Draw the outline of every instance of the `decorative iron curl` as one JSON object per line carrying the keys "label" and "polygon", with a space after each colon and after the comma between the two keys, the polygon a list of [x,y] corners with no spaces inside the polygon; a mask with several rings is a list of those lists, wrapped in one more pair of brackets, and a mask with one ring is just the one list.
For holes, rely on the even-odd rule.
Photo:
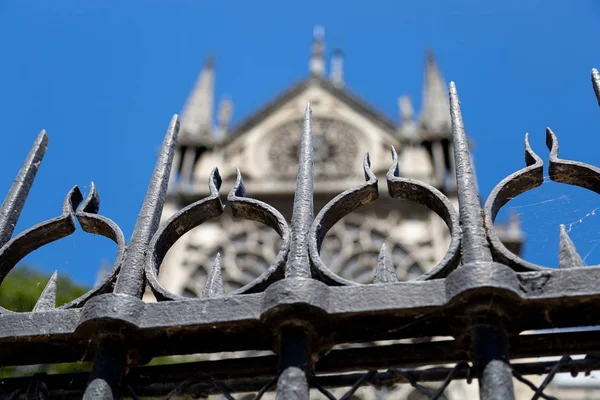
{"label": "decorative iron curl", "polygon": [[517,271],[530,271],[542,269],[542,267],[526,261],[521,258],[506,248],[498,236],[494,228],[494,222],[500,209],[507,203],[514,198],[524,193],[541,185],[544,181],[543,172],[543,161],[532,149],[529,142],[529,134],[525,134],[525,161],[526,167],[510,175],[503,180],[493,189],[486,202],[484,208],[484,216],[488,239],[495,258]]}
{"label": "decorative iron curl", "polygon": [[451,240],[448,250],[442,260],[433,268],[415,279],[420,281],[424,280],[442,278],[446,276],[459,265],[460,257],[460,229],[458,216],[449,199],[437,189],[430,185],[413,179],[400,177],[397,152],[393,146],[391,147],[392,157],[392,165],[386,175],[388,190],[391,197],[403,200],[408,200],[422,205],[434,212],[444,221],[450,232]]}
{"label": "decorative iron curl", "polygon": [[[498,212],[508,201],[525,192],[539,186],[543,183],[543,161],[532,150],[526,133],[525,140],[525,156],[526,168],[516,172],[502,180],[494,189],[485,204],[484,213],[487,234],[494,257],[499,261],[508,265],[516,271],[533,271],[546,268],[524,260],[513,253],[502,244],[493,227]],[[550,151],[548,172],[551,180],[557,182],[584,188],[600,194],[600,168],[581,162],[560,159],[558,156],[559,148],[558,140],[552,129],[546,128],[546,145]],[[560,225],[559,268],[567,268],[583,266],[583,262],[563,226]],[[592,69],[591,77],[592,85],[600,107],[600,74],[597,69]]]}
{"label": "decorative iron curl", "polygon": [[[445,276],[459,265],[460,253],[460,231],[457,214],[448,198],[432,186],[409,178],[400,178],[397,155],[396,151],[392,146],[392,165],[386,176],[390,196],[394,198],[413,201],[425,206],[440,216],[449,228],[451,236],[451,242],[448,250],[441,262],[430,271],[419,276],[416,280],[423,280],[440,278]],[[311,229],[310,253],[314,271],[319,276],[328,284],[339,285],[357,285],[357,283],[339,277],[326,267],[320,257],[319,252],[326,234],[341,219],[362,205],[373,203],[379,196],[377,179],[370,168],[370,161],[368,151],[364,158],[363,165],[365,176],[365,183],[342,193],[329,202],[316,217]],[[395,269],[390,265],[385,266],[391,262],[387,256],[384,244],[380,254],[380,259],[376,268],[374,283],[395,282]],[[384,273],[394,275],[391,279],[378,279]]]}
{"label": "decorative iron curl", "polygon": [[[508,265],[517,271],[532,271],[547,268],[524,260],[508,250],[501,242],[493,228],[494,222],[499,211],[508,201],[525,192],[539,186],[543,183],[543,161],[532,150],[529,143],[527,134],[525,138],[526,160],[527,167],[507,177],[495,187],[487,201],[484,210],[488,237],[495,257],[500,261]],[[546,145],[550,151],[549,160],[549,176],[552,181],[580,187],[593,191],[600,194],[600,168],[581,162],[560,159],[558,156],[559,146],[557,137],[551,129],[546,128]],[[570,242],[569,248],[574,248],[565,230],[561,226],[561,248],[566,242]]]}
{"label": "decorative iron curl", "polygon": [[549,128],[546,129],[546,144],[550,150],[549,161],[549,173],[550,179],[556,182],[577,186],[590,190],[596,193],[600,194],[600,168],[584,163],[575,161],[560,159],[558,156],[559,146],[557,138],[553,131]]}
{"label": "decorative iron curl", "polygon": [[[99,196],[93,181],[85,202],[81,192],[76,185],[69,191],[63,203],[61,216],[43,222],[30,228],[19,234],[6,243],[0,250],[0,285],[8,273],[26,256],[40,247],[71,235],[76,229],[76,217],[85,232],[101,235],[110,239],[118,245],[117,254],[111,270],[99,284],[86,293],[59,308],[73,308],[81,306],[92,297],[111,289],[122,261],[126,246],[124,235],[118,226],[108,218],[97,214],[100,204]],[[50,279],[37,302],[34,311],[46,311],[55,308],[56,286],[56,271]],[[0,307],[0,314],[13,312]]]}
{"label": "decorative iron curl", "polygon": [[232,294],[242,294],[259,292],[275,281],[284,278],[284,266],[286,262],[290,246],[290,234],[288,225],[284,217],[273,207],[265,203],[258,200],[246,197],[242,176],[238,168],[236,182],[227,199],[232,209],[234,217],[248,220],[257,221],[270,227],[278,233],[281,238],[281,243],[280,248],[274,262],[258,277],[246,285],[232,292]]}
{"label": "decorative iron curl", "polygon": [[58,308],[71,308],[80,307],[92,297],[101,293],[107,293],[111,291],[115,282],[125,254],[126,246],[126,240],[120,228],[115,222],[108,218],[98,214],[100,206],[100,199],[95,185],[92,181],[90,191],[85,200],[77,209],[75,215],[84,231],[88,233],[97,234],[108,238],[117,244],[117,253],[111,269],[96,286],[81,296]]}
{"label": "decorative iron curl", "polygon": [[337,196],[324,206],[313,221],[310,232],[309,241],[310,258],[314,275],[320,277],[326,284],[344,286],[353,285],[357,285],[357,283],[341,278],[332,272],[323,262],[320,256],[320,249],[326,234],[331,228],[345,216],[349,214],[360,206],[373,203],[379,197],[378,186],[378,181],[375,175],[370,168],[370,162],[369,153],[366,151],[363,161],[363,167],[365,179],[365,183],[345,191]]}
{"label": "decorative iron curl", "polygon": [[224,207],[219,195],[219,191],[222,181],[217,168],[213,168],[209,178],[209,196],[193,203],[182,209],[169,218],[165,223],[154,235],[148,247],[148,251],[146,259],[145,272],[147,281],[157,300],[183,300],[187,298],[171,293],[162,286],[158,280],[158,274],[160,266],[169,249],[186,233],[208,220],[214,219],[222,214]]}
{"label": "decorative iron curl", "polygon": [[[159,268],[166,254],[176,241],[189,231],[207,221],[218,217],[222,214],[225,207],[221,201],[219,192],[222,182],[217,167],[211,173],[209,180],[209,196],[194,203],[184,208],[171,217],[156,233],[149,245],[149,250],[146,261],[146,277],[151,288],[157,299],[161,301],[170,300],[191,300],[188,298],[174,294],[165,289],[158,280],[158,274]],[[267,270],[247,285],[230,293],[231,295],[259,292],[275,281],[283,277],[283,269],[289,249],[289,231],[288,226],[284,218],[277,210],[263,202],[246,197],[242,176],[238,168],[236,182],[227,198],[232,210],[234,217],[260,222],[274,229],[282,239],[282,244],[274,262]],[[224,294],[222,285],[220,255],[217,256],[204,291],[205,297],[213,297]]]}

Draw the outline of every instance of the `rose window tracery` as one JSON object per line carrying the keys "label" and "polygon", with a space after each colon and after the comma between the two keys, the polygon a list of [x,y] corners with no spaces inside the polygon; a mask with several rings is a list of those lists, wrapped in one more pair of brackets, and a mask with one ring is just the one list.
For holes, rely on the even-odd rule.
{"label": "rose window tracery", "polygon": [[[359,135],[358,130],[346,123],[329,118],[314,118],[312,124],[314,156],[314,171],[316,180],[322,177],[335,178],[344,178],[354,174],[358,163],[358,146],[357,139]],[[303,120],[297,120],[283,124],[269,134],[270,143],[268,153],[268,158],[271,165],[271,171],[277,179],[295,179],[297,171],[298,150],[303,127]]]}
{"label": "rose window tracery", "polygon": [[[211,236],[218,239],[208,245],[202,232],[193,235],[188,242],[183,267],[190,272],[182,295],[193,297],[201,295],[208,273],[217,254],[220,253],[223,272],[223,279],[226,291],[236,290],[249,283],[263,273],[275,259],[280,245],[280,239],[276,232],[261,224],[250,221],[235,220],[225,213],[220,219]],[[387,218],[379,218],[373,215],[353,214],[344,218],[331,229],[324,240],[321,252],[322,259],[331,270],[343,278],[359,283],[371,283],[382,243],[385,243],[394,263],[400,280],[411,280],[422,274],[423,270],[400,243],[388,234],[399,221]]]}

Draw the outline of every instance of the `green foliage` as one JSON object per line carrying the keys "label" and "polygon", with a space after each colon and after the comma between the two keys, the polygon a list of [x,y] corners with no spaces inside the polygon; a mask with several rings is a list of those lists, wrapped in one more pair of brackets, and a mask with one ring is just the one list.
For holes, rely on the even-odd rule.
{"label": "green foliage", "polygon": [[[30,266],[20,266],[9,273],[0,286],[0,306],[10,310],[22,312],[27,311],[31,311],[36,303],[50,276]],[[78,297],[86,292],[88,288],[76,284],[70,278],[59,275],[57,281],[57,306],[64,304]]]}
{"label": "green foliage", "polygon": [[[25,312],[32,310],[51,276],[31,266],[20,266],[9,273],[0,286],[0,306],[13,311]],[[6,378],[20,376],[28,376],[38,373],[44,373],[53,374],[69,372],[86,371],[91,370],[92,364],[88,362],[69,363],[41,365],[9,366],[0,368],[0,378]],[[85,293],[89,288],[78,285],[68,278],[59,275],[57,281],[57,306],[67,303]],[[196,355],[188,356],[167,356],[154,358],[149,365],[161,365],[173,363],[190,362],[203,360],[204,357]]]}
{"label": "green foliage", "polygon": [[[9,273],[0,286],[0,306],[13,311],[25,312],[32,310],[51,275],[46,274],[31,266],[20,266]],[[91,363],[64,363],[62,364],[23,366],[5,367],[0,369],[0,377],[25,376],[43,372],[50,373],[72,372],[90,369]],[[64,304],[84,294],[89,288],[78,285],[69,278],[59,276],[57,280],[57,306]]]}

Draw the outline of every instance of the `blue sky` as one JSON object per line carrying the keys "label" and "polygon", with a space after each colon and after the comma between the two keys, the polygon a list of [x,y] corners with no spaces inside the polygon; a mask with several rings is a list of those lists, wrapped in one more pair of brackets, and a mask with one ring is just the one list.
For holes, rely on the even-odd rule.
{"label": "blue sky", "polygon": [[[128,238],[131,234],[170,115],[179,112],[205,58],[210,54],[216,55],[217,95],[229,94],[235,103],[234,122],[243,118],[288,85],[306,76],[312,29],[317,23],[325,26],[328,50],[340,46],[345,52],[345,78],[350,89],[397,121],[396,98],[408,93],[419,107],[425,49],[433,49],[445,79],[457,82],[466,127],[475,144],[475,160],[481,192],[485,198],[499,180],[523,166],[523,136],[529,131],[534,149],[545,160],[544,129],[550,125],[560,138],[561,157],[599,164],[600,112],[593,96],[589,75],[592,67],[600,68],[598,44],[600,6],[597,2],[523,1],[484,2],[473,1],[310,1],[292,2],[270,1],[101,1],[0,1],[0,127],[3,143],[0,164],[0,187],[5,193],[40,129],[45,128],[50,136],[49,148],[16,231],[60,214],[63,197],[75,183],[86,193],[92,180],[96,183],[102,200],[101,213],[117,221]],[[571,235],[588,264],[600,264],[600,215],[595,211],[600,202],[595,194],[549,182],[509,204],[520,213],[528,239],[524,252],[527,259],[550,266],[556,265],[559,223],[571,224]],[[91,285],[102,260],[112,260],[116,248],[107,240],[78,233],[33,253],[25,260],[49,271],[55,270]]]}

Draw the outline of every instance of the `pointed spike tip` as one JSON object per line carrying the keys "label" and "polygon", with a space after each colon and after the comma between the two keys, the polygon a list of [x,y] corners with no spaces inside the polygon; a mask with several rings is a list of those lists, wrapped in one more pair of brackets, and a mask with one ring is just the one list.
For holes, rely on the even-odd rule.
{"label": "pointed spike tip", "polygon": [[452,94],[456,95],[457,93],[456,85],[454,81],[451,81],[449,84],[449,90],[450,94]]}
{"label": "pointed spike tip", "polygon": [[179,127],[179,116],[178,114],[174,114],[171,119],[170,124],[171,125],[173,126],[174,125],[177,130]]}
{"label": "pointed spike tip", "polygon": [[144,260],[146,256],[147,247],[159,227],[167,193],[167,189],[171,174],[171,170],[176,149],[179,123],[177,113],[172,118],[164,138],[138,217],[133,230],[127,251],[124,256],[120,270],[114,288],[114,293],[126,294],[142,298],[145,282],[144,273]]}
{"label": "pointed spike tip", "polygon": [[79,206],[79,210],[88,213],[96,214],[99,212],[100,204],[100,200],[98,192],[94,182],[90,182],[90,189],[84,201]]}
{"label": "pointed spike tip", "polygon": [[242,175],[240,169],[236,167],[236,181],[229,195],[233,195],[239,197],[245,197],[246,195],[246,191]]}
{"label": "pointed spike tip", "polygon": [[397,162],[397,158],[398,158],[397,152],[394,146],[391,146],[392,161],[395,162]]}
{"label": "pointed spike tip", "polygon": [[592,79],[593,87],[598,104],[600,107],[600,75],[599,71],[595,68],[593,68],[592,71]]}
{"label": "pointed spike tip", "polygon": [[310,103],[307,103],[305,116],[298,154],[298,170],[296,178],[296,187],[294,198],[291,222],[291,247],[285,269],[285,278],[311,278],[311,273],[308,252],[308,234],[314,218],[314,157],[312,133],[312,123]]}
{"label": "pointed spike tip", "polygon": [[371,164],[370,155],[369,151],[365,151],[365,152],[363,160],[363,164],[368,168],[370,168]]}
{"label": "pointed spike tip", "polygon": [[368,151],[366,151],[363,160],[363,169],[365,180],[366,181],[368,182],[372,180],[376,179],[376,177],[372,171],[371,168],[371,164],[370,155]]}
{"label": "pointed spike tip", "polygon": [[202,295],[204,297],[210,298],[222,296],[225,294],[222,277],[221,254],[217,253],[210,272],[207,279]]}
{"label": "pointed spike tip", "polygon": [[559,268],[561,269],[577,267],[581,267],[585,266],[584,262],[578,252],[575,246],[569,236],[567,232],[564,224],[560,224],[560,229],[559,257]]}
{"label": "pointed spike tip", "polygon": [[222,183],[222,179],[220,175],[219,171],[217,167],[214,167],[211,172],[209,178],[209,192],[210,192],[212,196],[218,196]]}
{"label": "pointed spike tip", "polygon": [[387,250],[385,243],[381,247],[379,254],[378,260],[374,274],[373,283],[377,284],[384,283],[394,283],[399,281],[397,275],[397,274],[390,255]]}
{"label": "pointed spike tip", "polygon": [[57,275],[57,271],[54,271],[47,283],[36,303],[33,309],[34,312],[45,311],[49,311],[55,309],[56,305],[56,291]]}
{"label": "pointed spike tip", "polygon": [[451,124],[454,155],[459,208],[460,224],[463,229],[462,246],[463,263],[467,264],[472,262],[493,261],[483,222],[480,198],[468,139],[466,135],[459,99],[455,83],[451,81],[449,89]]}
{"label": "pointed spike tip", "polygon": [[41,142],[45,145],[47,144],[49,138],[45,129],[42,129],[38,135],[36,139],[36,143]]}
{"label": "pointed spike tip", "polygon": [[558,157],[559,145],[558,140],[554,132],[553,132],[551,128],[547,127],[546,130],[546,143],[547,147],[550,151],[550,159],[553,160],[557,158]]}
{"label": "pointed spike tip", "polygon": [[530,166],[537,163],[541,163],[542,161],[540,157],[535,153],[531,147],[529,139],[529,133],[527,133],[526,132],[524,141],[525,149],[525,162],[526,166]]}
{"label": "pointed spike tip", "polygon": [[453,123],[458,122],[462,123],[462,116],[460,108],[460,102],[457,91],[457,88],[454,81],[451,81],[449,85],[449,96],[450,110],[451,118]]}
{"label": "pointed spike tip", "polygon": [[387,174],[390,176],[399,177],[400,175],[399,167],[398,162],[398,155],[396,150],[394,146],[391,146],[392,164]]}
{"label": "pointed spike tip", "polygon": [[29,152],[0,207],[0,246],[6,244],[11,238],[20,216],[28,195],[47,149],[48,137],[44,129],[38,135]]}
{"label": "pointed spike tip", "polygon": [[67,194],[64,200],[62,209],[63,215],[67,215],[75,213],[75,212],[84,199],[83,195],[78,186],[76,184]]}

